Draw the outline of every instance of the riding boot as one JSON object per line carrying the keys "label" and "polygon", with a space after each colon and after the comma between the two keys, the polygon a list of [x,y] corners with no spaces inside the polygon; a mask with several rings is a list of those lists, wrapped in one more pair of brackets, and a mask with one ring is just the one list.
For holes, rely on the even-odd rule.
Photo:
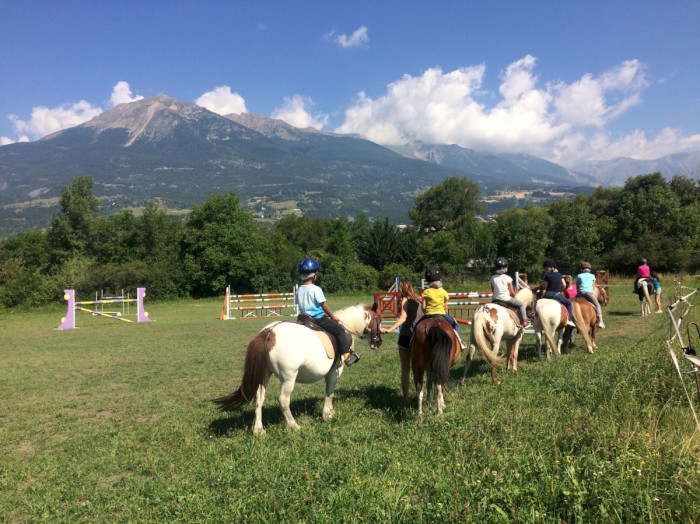
{"label": "riding boot", "polygon": [[360,360],[360,355],[354,352],[355,351],[350,351],[350,352],[343,355],[344,359],[345,365],[349,367],[351,366]]}

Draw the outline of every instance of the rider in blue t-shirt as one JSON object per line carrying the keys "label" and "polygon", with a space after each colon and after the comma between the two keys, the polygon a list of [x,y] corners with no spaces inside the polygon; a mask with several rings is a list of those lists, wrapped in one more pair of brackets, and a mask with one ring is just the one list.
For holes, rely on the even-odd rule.
{"label": "rider in blue t-shirt", "polygon": [[350,334],[339,322],[338,318],[329,307],[322,289],[314,284],[320,267],[318,261],[312,258],[305,258],[299,265],[300,277],[303,283],[298,288],[296,295],[297,303],[299,307],[299,313],[311,316],[316,324],[336,338],[339,352],[346,365],[350,366],[358,361],[360,356],[351,349],[352,339]]}
{"label": "rider in blue t-shirt", "polygon": [[562,294],[563,288],[563,277],[556,267],[554,261],[548,259],[544,262],[543,266],[545,270],[544,276],[540,288],[543,298],[547,298],[556,300],[565,306],[567,310],[569,318],[566,326],[575,327],[573,322],[572,303]]}

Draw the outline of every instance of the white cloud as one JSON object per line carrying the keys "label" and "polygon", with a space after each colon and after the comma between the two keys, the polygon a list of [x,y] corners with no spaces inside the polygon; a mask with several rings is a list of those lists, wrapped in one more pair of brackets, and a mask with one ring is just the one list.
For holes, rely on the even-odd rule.
{"label": "white cloud", "polygon": [[222,115],[247,113],[244,98],[236,92],[232,93],[230,86],[218,86],[214,90],[205,93],[195,100],[196,104],[215,113]]}
{"label": "white cloud", "polygon": [[8,137],[2,136],[0,136],[0,146],[15,143],[15,140],[12,139]]}
{"label": "white cloud", "polygon": [[315,105],[311,98],[299,95],[295,95],[291,97],[285,97],[283,107],[275,109],[272,114],[272,118],[283,120],[289,124],[299,128],[308,128],[323,129],[327,124],[329,119],[328,115],[320,113],[313,115],[308,112]]}
{"label": "white cloud", "polygon": [[141,100],[145,97],[138,95],[133,97],[132,94],[129,83],[125,81],[120,81],[113,87],[113,91],[111,96],[110,101],[112,107],[124,103],[128,103]]}
{"label": "white cloud", "polygon": [[[679,148],[673,148],[673,133],[663,132],[655,139],[642,139],[636,134],[614,140],[601,133],[610,122],[641,102],[643,89],[648,85],[643,64],[636,60],[626,61],[598,76],[589,73],[569,84],[562,82],[542,84],[535,73],[536,59],[529,54],[507,66],[501,74],[498,94],[484,91],[486,69],[483,64],[444,72],[438,67],[426,70],[420,77],[407,75],[388,85],[385,95],[372,99],[362,92],[346,111],[344,122],[335,130],[340,133],[354,133],[381,144],[397,145],[416,140],[428,143],[454,144],[473,149],[529,153],[570,165],[581,158],[595,155],[600,158],[610,158],[613,153],[620,151],[634,152],[633,144],[642,142],[651,149],[666,154]],[[689,136],[687,147],[697,147],[695,138]],[[494,100],[488,105],[484,100]]]}
{"label": "white cloud", "polygon": [[369,44],[368,27],[363,25],[358,28],[355,32],[350,35],[344,34],[336,35],[334,30],[330,31],[326,36],[328,39],[344,48],[351,48],[358,47]]}
{"label": "white cloud", "polygon": [[[0,138],[0,145],[5,145],[15,141],[24,142],[41,138],[45,136],[83,123],[102,113],[105,110],[84,100],[78,102],[63,104],[57,107],[37,106],[32,109],[29,119],[22,119],[16,115],[12,114],[8,117],[12,123],[17,136],[16,140],[6,137]],[[121,80],[113,88],[110,103],[113,107],[119,103],[130,102],[142,99],[142,96],[132,97],[129,83]]]}
{"label": "white cloud", "polygon": [[94,106],[86,101],[82,100],[72,104],[64,104],[55,108],[49,108],[45,106],[33,107],[29,120],[23,120],[12,113],[9,117],[20,142],[26,139],[34,140],[55,132],[84,123],[103,112],[101,108]]}

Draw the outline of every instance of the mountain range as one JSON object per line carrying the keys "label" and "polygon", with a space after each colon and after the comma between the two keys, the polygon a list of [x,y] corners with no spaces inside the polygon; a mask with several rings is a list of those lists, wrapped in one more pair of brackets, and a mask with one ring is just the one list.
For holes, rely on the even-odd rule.
{"label": "mountain range", "polygon": [[[0,237],[30,227],[45,227],[51,215],[56,212],[61,189],[80,173],[94,177],[96,195],[103,201],[104,210],[138,207],[155,198],[170,209],[184,212],[205,200],[210,194],[233,191],[263,219],[289,212],[325,217],[354,216],[360,212],[370,217],[386,217],[403,222],[417,194],[451,176],[466,177],[478,183],[484,195],[510,189],[589,191],[598,184],[620,184],[628,175],[651,172],[645,164],[626,159],[609,163],[588,164],[574,171],[530,155],[479,152],[454,145],[433,145],[414,143],[404,147],[390,149],[359,137],[293,127],[285,122],[252,114],[219,115],[196,105],[184,103],[163,95],[117,106],[80,125],[54,133],[38,141],[0,146]],[[678,165],[697,166],[700,153],[658,161],[655,170],[678,172]]]}

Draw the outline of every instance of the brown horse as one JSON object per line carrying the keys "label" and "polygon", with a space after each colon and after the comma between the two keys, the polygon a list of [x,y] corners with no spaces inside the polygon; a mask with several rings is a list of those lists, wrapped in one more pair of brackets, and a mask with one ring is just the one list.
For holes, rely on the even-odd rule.
{"label": "brown horse", "polygon": [[423,386],[424,375],[427,373],[428,380],[427,384],[428,400],[433,386],[437,391],[437,404],[438,414],[442,416],[445,405],[444,400],[444,388],[449,376],[449,370],[457,362],[461,355],[461,345],[456,332],[450,323],[443,316],[437,316],[424,319],[417,324],[411,342],[410,347],[412,358],[412,366],[415,386],[418,399],[418,414],[422,416]]}
{"label": "brown horse", "polygon": [[[597,347],[596,341],[597,319],[596,310],[592,303],[583,297],[577,296],[571,300],[574,319],[574,322],[578,331],[583,338],[588,352],[592,354]],[[571,339],[571,327],[566,327],[564,333],[564,351],[568,350],[569,343]]]}

